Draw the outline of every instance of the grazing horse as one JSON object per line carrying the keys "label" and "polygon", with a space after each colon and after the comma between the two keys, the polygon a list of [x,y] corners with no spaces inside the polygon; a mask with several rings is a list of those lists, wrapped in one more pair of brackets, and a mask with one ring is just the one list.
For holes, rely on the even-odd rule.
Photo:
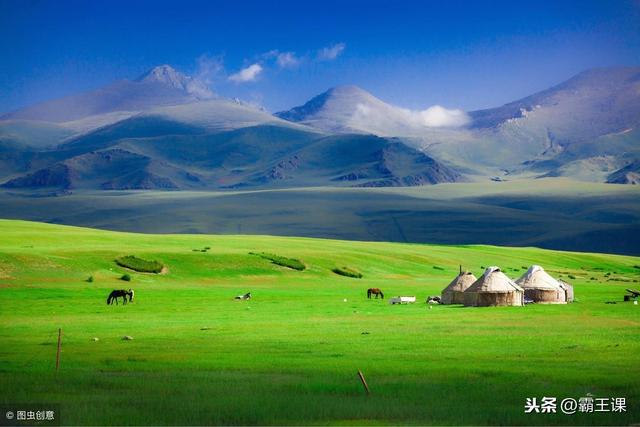
{"label": "grazing horse", "polygon": [[384,295],[382,291],[378,288],[369,288],[367,291],[367,296],[370,300],[372,295],[375,295],[376,300],[377,299],[379,295],[382,299],[384,299]]}
{"label": "grazing horse", "polygon": [[239,300],[250,300],[251,298],[251,294],[250,292],[243,295],[236,296],[234,299]]}
{"label": "grazing horse", "polygon": [[127,297],[129,298],[129,302],[133,301],[134,295],[134,291],[131,289],[127,290],[113,290],[110,294],[107,299],[107,304],[112,305],[114,301],[118,306],[118,298],[121,297],[123,298],[123,304],[127,304]]}

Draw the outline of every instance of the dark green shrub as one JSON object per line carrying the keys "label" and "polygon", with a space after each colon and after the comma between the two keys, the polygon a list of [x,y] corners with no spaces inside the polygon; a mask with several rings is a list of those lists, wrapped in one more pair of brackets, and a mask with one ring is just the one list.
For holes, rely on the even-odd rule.
{"label": "dark green shrub", "polygon": [[568,277],[570,279],[575,279],[577,278],[573,275],[569,274]]}
{"label": "dark green shrub", "polygon": [[86,280],[86,282],[91,283],[95,282],[94,281],[94,278],[91,274]]}
{"label": "dark green shrub", "polygon": [[141,272],[156,273],[160,273],[164,266],[160,262],[156,261],[150,261],[135,257],[136,256],[129,255],[117,258],[116,258],[115,262],[120,266],[136,271]]}
{"label": "dark green shrub", "polygon": [[433,269],[440,270],[444,270],[444,268],[437,266],[433,266]]}
{"label": "dark green shrub", "polygon": [[360,272],[354,269],[347,267],[337,267],[333,269],[332,268],[332,272],[339,275],[347,277],[356,278],[361,278],[364,276]]}
{"label": "dark green shrub", "polygon": [[122,275],[120,279],[124,281],[131,281],[131,276],[129,274],[125,274],[123,275]]}
{"label": "dark green shrub", "polygon": [[306,267],[303,262],[297,259],[289,258],[273,254],[263,252],[259,253],[250,252],[250,254],[259,256],[270,261],[275,264],[278,265],[300,271],[304,271]]}

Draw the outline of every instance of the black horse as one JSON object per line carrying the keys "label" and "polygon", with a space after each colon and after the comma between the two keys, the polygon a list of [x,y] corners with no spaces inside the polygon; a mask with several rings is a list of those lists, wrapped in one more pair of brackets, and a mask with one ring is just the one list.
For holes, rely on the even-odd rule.
{"label": "black horse", "polygon": [[375,295],[376,300],[379,297],[377,296],[381,296],[382,299],[384,299],[384,295],[382,291],[378,288],[369,288],[367,291],[367,296],[370,300],[372,295]]}
{"label": "black horse", "polygon": [[131,289],[127,290],[113,290],[110,294],[107,299],[107,304],[112,305],[114,301],[118,306],[118,298],[121,297],[123,298],[123,304],[127,304],[127,296],[130,303],[134,297],[134,291]]}

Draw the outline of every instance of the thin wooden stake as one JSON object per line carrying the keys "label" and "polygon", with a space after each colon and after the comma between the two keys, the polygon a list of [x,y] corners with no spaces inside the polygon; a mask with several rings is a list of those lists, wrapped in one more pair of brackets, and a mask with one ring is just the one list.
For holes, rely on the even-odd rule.
{"label": "thin wooden stake", "polygon": [[59,368],[60,355],[61,347],[61,341],[62,331],[60,327],[59,329],[58,340],[57,345],[56,364],[56,372],[58,372]]}
{"label": "thin wooden stake", "polygon": [[366,391],[367,395],[371,394],[370,393],[370,390],[363,374],[359,369],[358,371],[358,375]]}

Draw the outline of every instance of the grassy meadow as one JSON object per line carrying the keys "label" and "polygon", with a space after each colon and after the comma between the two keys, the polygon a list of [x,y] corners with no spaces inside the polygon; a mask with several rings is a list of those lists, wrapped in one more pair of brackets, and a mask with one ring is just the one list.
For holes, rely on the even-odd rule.
{"label": "grassy meadow", "polygon": [[[58,404],[63,424],[135,425],[142,424],[226,424],[367,425],[410,424],[625,425],[640,422],[640,306],[621,302],[626,287],[640,288],[640,257],[487,246],[458,246],[346,241],[270,236],[133,234],[0,219],[0,404],[25,403]],[[531,305],[524,307],[465,308],[460,306],[426,306],[425,297],[438,294],[457,273],[459,263],[479,276],[485,266],[498,265],[515,279],[534,263],[574,284],[577,301],[569,305]],[[624,413],[524,414],[526,397],[581,397],[590,393],[595,397],[626,397],[628,409]],[[113,260],[127,254],[166,265],[165,274],[139,273],[118,266]],[[417,295],[418,304],[391,307],[386,301],[365,298],[367,287],[381,287],[387,298],[398,295]],[[110,290],[135,288],[135,302],[126,305],[106,306]],[[249,252],[272,254],[301,261],[306,267],[302,272],[282,266]],[[64,330],[60,370],[55,374],[57,328]],[[332,269],[347,267],[363,274],[360,279],[335,274]],[[367,397],[356,375],[362,369],[372,391]],[[235,301],[234,296],[251,292],[251,301]],[[127,272],[132,281],[119,280]]]}

